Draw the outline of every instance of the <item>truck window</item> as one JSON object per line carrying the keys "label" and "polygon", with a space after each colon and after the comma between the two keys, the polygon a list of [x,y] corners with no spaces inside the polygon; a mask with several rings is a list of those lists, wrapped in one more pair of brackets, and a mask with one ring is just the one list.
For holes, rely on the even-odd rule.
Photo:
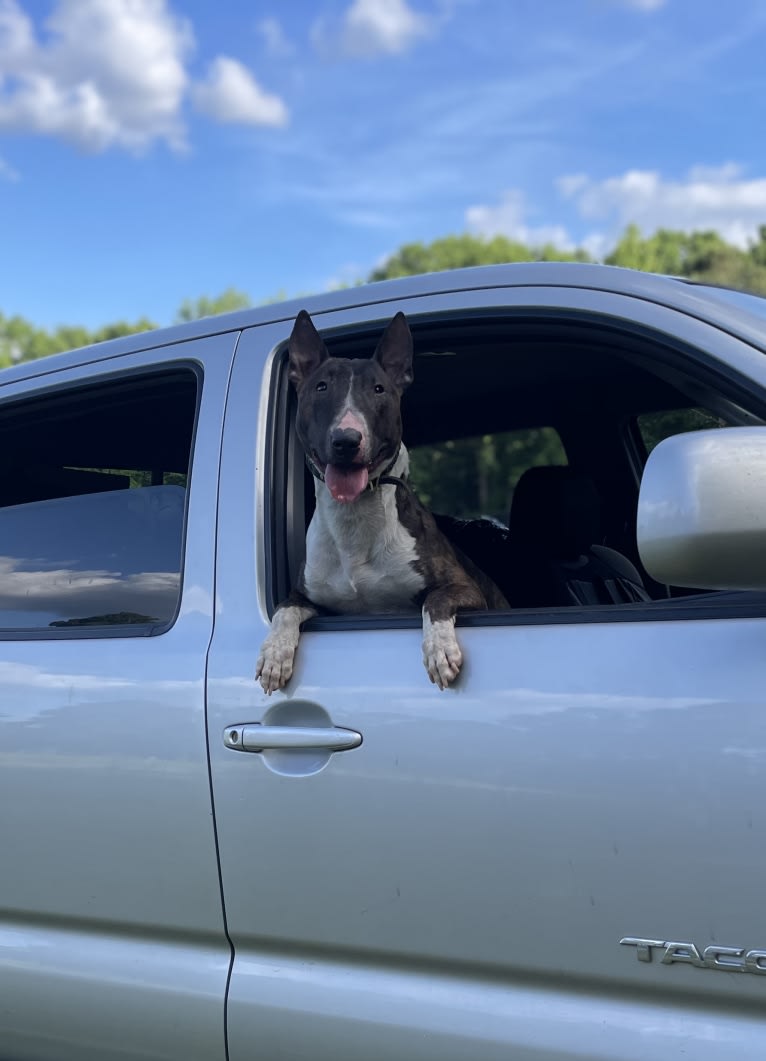
{"label": "truck window", "polygon": [[197,377],[190,369],[169,373],[133,376],[105,384],[70,389],[0,406],[0,446],[5,456],[0,482],[0,632],[21,637],[28,630],[55,636],[162,632],[174,619],[180,598],[186,489],[196,408]]}
{"label": "truck window", "polygon": [[[486,315],[411,318],[415,348],[414,383],[404,393],[401,410],[413,488],[435,517],[441,532],[501,589],[512,610],[502,621],[517,621],[513,612],[577,607],[580,618],[591,605],[630,605],[632,610],[698,591],[658,585],[642,566],[635,533],[640,467],[636,466],[658,441],[672,433],[740,423],[733,395],[707,387],[712,403],[701,399],[694,351],[679,371],[667,372],[668,355],[661,335],[647,336],[605,320],[492,313]],[[314,482],[297,443],[286,443],[275,464],[271,531],[273,586],[272,606],[290,592],[305,554],[305,533],[314,509]],[[340,357],[368,357],[380,334],[365,330],[326,337],[331,354]],[[296,399],[284,378],[282,392],[284,438],[290,440]],[[729,421],[714,413],[718,404],[733,411]],[[625,424],[634,428],[634,440],[626,439]],[[353,624],[352,617],[326,621]]]}

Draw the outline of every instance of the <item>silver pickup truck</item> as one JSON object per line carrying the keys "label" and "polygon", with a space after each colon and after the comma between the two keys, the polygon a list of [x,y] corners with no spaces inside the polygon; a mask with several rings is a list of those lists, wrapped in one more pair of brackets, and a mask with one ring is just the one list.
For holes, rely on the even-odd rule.
{"label": "silver pickup truck", "polygon": [[[2,1061],[583,1061],[722,1061],[759,1054],[766,1036],[766,427],[766,303],[759,298],[606,267],[539,263],[444,273],[340,291],[304,301],[333,355],[368,356],[386,321],[404,309],[415,339],[415,378],[402,410],[415,487],[464,549],[504,588],[511,611],[461,615],[462,674],[445,692],[429,684],[420,659],[420,615],[319,616],[306,625],[289,685],[268,698],[253,676],[274,605],[288,592],[301,563],[314,490],[292,430],[296,400],[287,380],[285,345],[299,304],[271,305],[16,366],[0,375],[0,1051]],[[293,727],[295,742],[270,740]]]}

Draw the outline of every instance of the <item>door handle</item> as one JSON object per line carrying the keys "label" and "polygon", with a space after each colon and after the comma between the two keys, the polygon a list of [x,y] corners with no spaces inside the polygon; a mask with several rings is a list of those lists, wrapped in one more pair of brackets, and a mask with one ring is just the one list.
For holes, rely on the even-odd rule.
{"label": "door handle", "polygon": [[273,749],[289,750],[294,749],[323,749],[329,751],[341,751],[355,748],[362,744],[362,735],[356,731],[339,727],[285,726],[265,725],[258,723],[229,726],[224,730],[223,739],[225,746],[231,749],[249,752],[257,752]]}

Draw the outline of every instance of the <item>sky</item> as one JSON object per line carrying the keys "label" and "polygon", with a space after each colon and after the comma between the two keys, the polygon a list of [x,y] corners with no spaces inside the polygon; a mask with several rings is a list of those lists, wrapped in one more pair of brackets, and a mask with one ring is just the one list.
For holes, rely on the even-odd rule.
{"label": "sky", "polygon": [[258,302],[316,292],[363,279],[403,244],[467,232],[607,253],[630,221],[648,235],[659,227],[714,230],[743,248],[766,220],[766,2],[760,0],[444,0],[0,0],[0,314],[21,315],[42,328],[74,323],[91,327],[144,316],[169,325],[185,299],[216,295],[232,285]]}

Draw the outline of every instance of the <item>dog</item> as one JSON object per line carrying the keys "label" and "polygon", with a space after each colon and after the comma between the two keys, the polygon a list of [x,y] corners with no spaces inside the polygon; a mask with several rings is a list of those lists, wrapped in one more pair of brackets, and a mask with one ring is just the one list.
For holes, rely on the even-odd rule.
{"label": "dog", "polygon": [[465,556],[459,556],[407,482],[410,461],[402,439],[401,396],[413,380],[413,340],[404,313],[398,313],[387,326],[371,359],[349,359],[330,356],[308,313],[303,309],[297,316],[289,342],[288,376],[298,395],[296,431],[315,481],[316,505],[306,536],[306,559],[293,591],[277,608],[257,662],[256,675],[267,695],[283,687],[291,677],[302,623],[321,612],[341,614],[402,611],[419,604],[422,608],[423,661],[430,680],[443,690],[454,681],[462,667],[462,654],[454,631],[457,610],[502,609],[509,607],[499,588]]}

